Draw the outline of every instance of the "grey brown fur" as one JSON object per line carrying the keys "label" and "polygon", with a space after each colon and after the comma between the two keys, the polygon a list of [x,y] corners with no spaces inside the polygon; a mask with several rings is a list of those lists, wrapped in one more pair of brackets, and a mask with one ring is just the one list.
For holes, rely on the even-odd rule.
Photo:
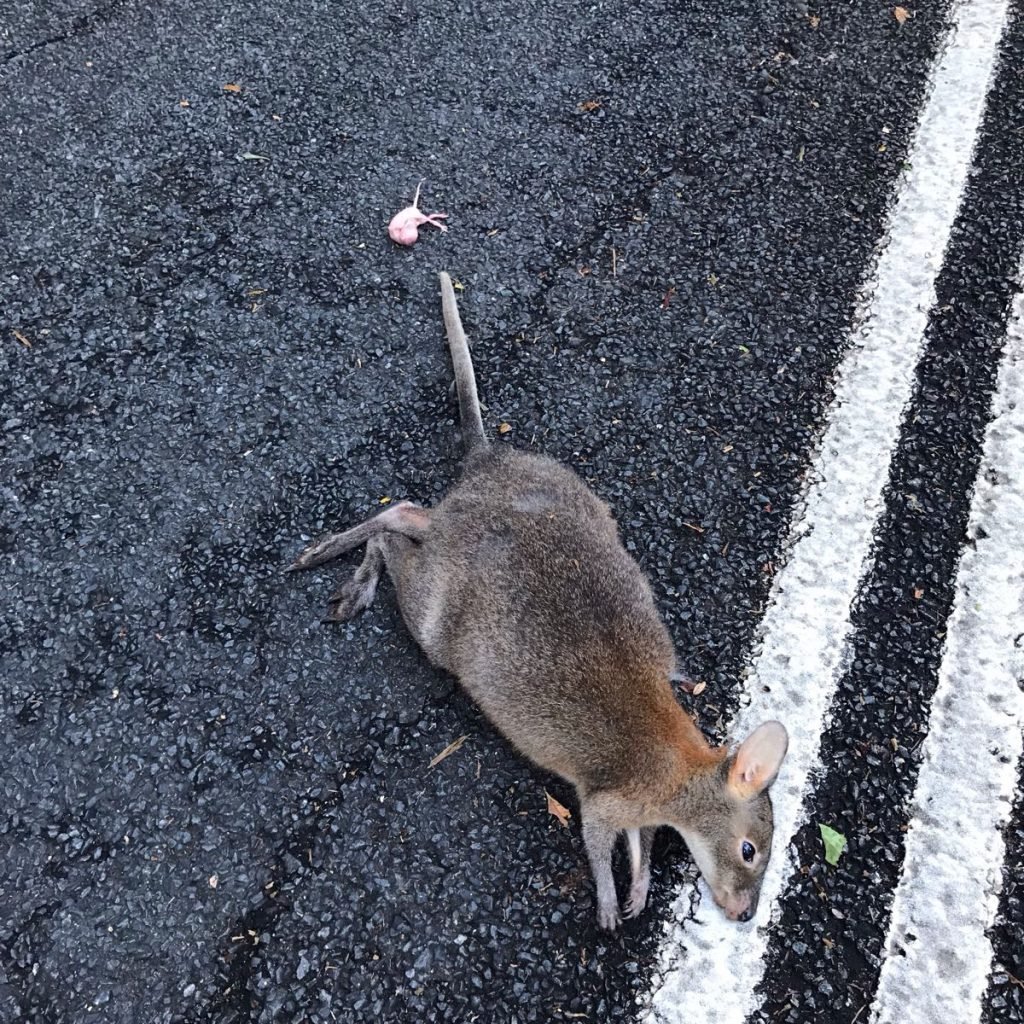
{"label": "grey brown fur", "polygon": [[[384,566],[395,584],[403,619],[432,663],[454,674],[496,727],[532,761],[574,783],[579,796],[584,838],[597,886],[599,924],[613,929],[621,917],[610,866],[617,835],[626,833],[633,872],[626,914],[634,917],[646,905],[652,837],[658,825],[672,825],[684,836],[717,901],[733,920],[752,917],[771,845],[772,817],[768,788],[786,752],[786,732],[777,722],[759,726],[735,753],[711,748],[675,699],[669,680],[676,675],[675,653],[644,574],[623,547],[609,509],[574,473],[545,456],[486,446],[469,352],[448,274],[441,274],[443,307],[457,383],[466,452],[461,480],[433,510],[403,503],[346,532],[325,538],[304,551],[292,568],[310,568],[365,542],[368,550],[356,574],[333,599],[330,618],[347,619],[369,605]],[[755,848],[752,863],[744,860],[744,842]]]}

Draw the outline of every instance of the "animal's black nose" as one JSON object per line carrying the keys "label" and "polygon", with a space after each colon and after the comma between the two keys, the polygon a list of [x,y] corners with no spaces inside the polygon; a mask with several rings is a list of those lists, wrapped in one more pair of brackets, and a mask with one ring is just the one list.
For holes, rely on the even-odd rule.
{"label": "animal's black nose", "polygon": [[748,922],[753,917],[752,911],[749,907],[739,915],[738,920],[742,922]]}

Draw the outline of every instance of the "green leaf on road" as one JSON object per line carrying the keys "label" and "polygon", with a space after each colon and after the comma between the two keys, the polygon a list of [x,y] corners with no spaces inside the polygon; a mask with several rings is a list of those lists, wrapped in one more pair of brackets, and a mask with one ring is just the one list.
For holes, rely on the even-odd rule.
{"label": "green leaf on road", "polygon": [[825,860],[829,865],[836,866],[846,846],[846,837],[825,824],[818,824],[825,851]]}

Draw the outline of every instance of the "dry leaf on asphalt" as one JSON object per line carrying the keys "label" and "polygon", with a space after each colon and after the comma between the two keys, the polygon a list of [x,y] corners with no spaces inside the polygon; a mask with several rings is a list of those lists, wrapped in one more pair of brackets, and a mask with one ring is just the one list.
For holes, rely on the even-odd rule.
{"label": "dry leaf on asphalt", "polygon": [[456,751],[460,748],[468,737],[467,735],[462,735],[446,747],[429,762],[428,769],[432,768]]}
{"label": "dry leaf on asphalt", "polygon": [[549,813],[558,819],[558,820],[563,827],[567,827],[571,812],[545,790],[545,794],[547,798],[547,808]]}

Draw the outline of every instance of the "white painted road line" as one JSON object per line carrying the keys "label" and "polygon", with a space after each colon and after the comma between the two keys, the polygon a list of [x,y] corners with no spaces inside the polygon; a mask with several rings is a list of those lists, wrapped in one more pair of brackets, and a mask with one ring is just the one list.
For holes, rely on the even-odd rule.
{"label": "white painted road line", "polygon": [[1016,303],[972,507],[968,535],[975,543],[963,552],[914,803],[903,871],[895,894],[884,962],[871,1020],[877,1024],[900,1024],[907,1020],[978,1024],[993,949],[985,935],[997,909],[1004,853],[1001,830],[1011,811],[1024,726],[1024,656],[1014,641],[1024,630],[1024,546],[1020,545],[1024,507],[1024,299],[1022,294]]}
{"label": "white painted road line", "polygon": [[685,921],[692,900],[689,890],[679,895],[662,947],[659,984],[650,1000],[649,1019],[661,1021],[699,1021],[703,1024],[741,1024],[754,1008],[754,990],[763,974],[768,918],[794,865],[789,842],[802,823],[803,803],[811,772],[818,765],[820,737],[845,656],[851,606],[868,556],[892,451],[898,439],[902,412],[911,395],[929,310],[935,299],[934,285],[964,185],[1006,15],[1007,0],[978,0],[960,5],[910,152],[910,171],[903,182],[890,218],[888,243],[879,258],[865,322],[841,367],[831,418],[814,461],[804,514],[794,519],[789,560],[777,576],[761,632],[761,646],[747,690],[748,702],[738,715],[733,734],[740,737],[764,719],[778,718],[791,730],[790,752],[773,792],[776,823],[775,851],[766,874],[755,928],[728,923],[705,894],[697,920]]}

